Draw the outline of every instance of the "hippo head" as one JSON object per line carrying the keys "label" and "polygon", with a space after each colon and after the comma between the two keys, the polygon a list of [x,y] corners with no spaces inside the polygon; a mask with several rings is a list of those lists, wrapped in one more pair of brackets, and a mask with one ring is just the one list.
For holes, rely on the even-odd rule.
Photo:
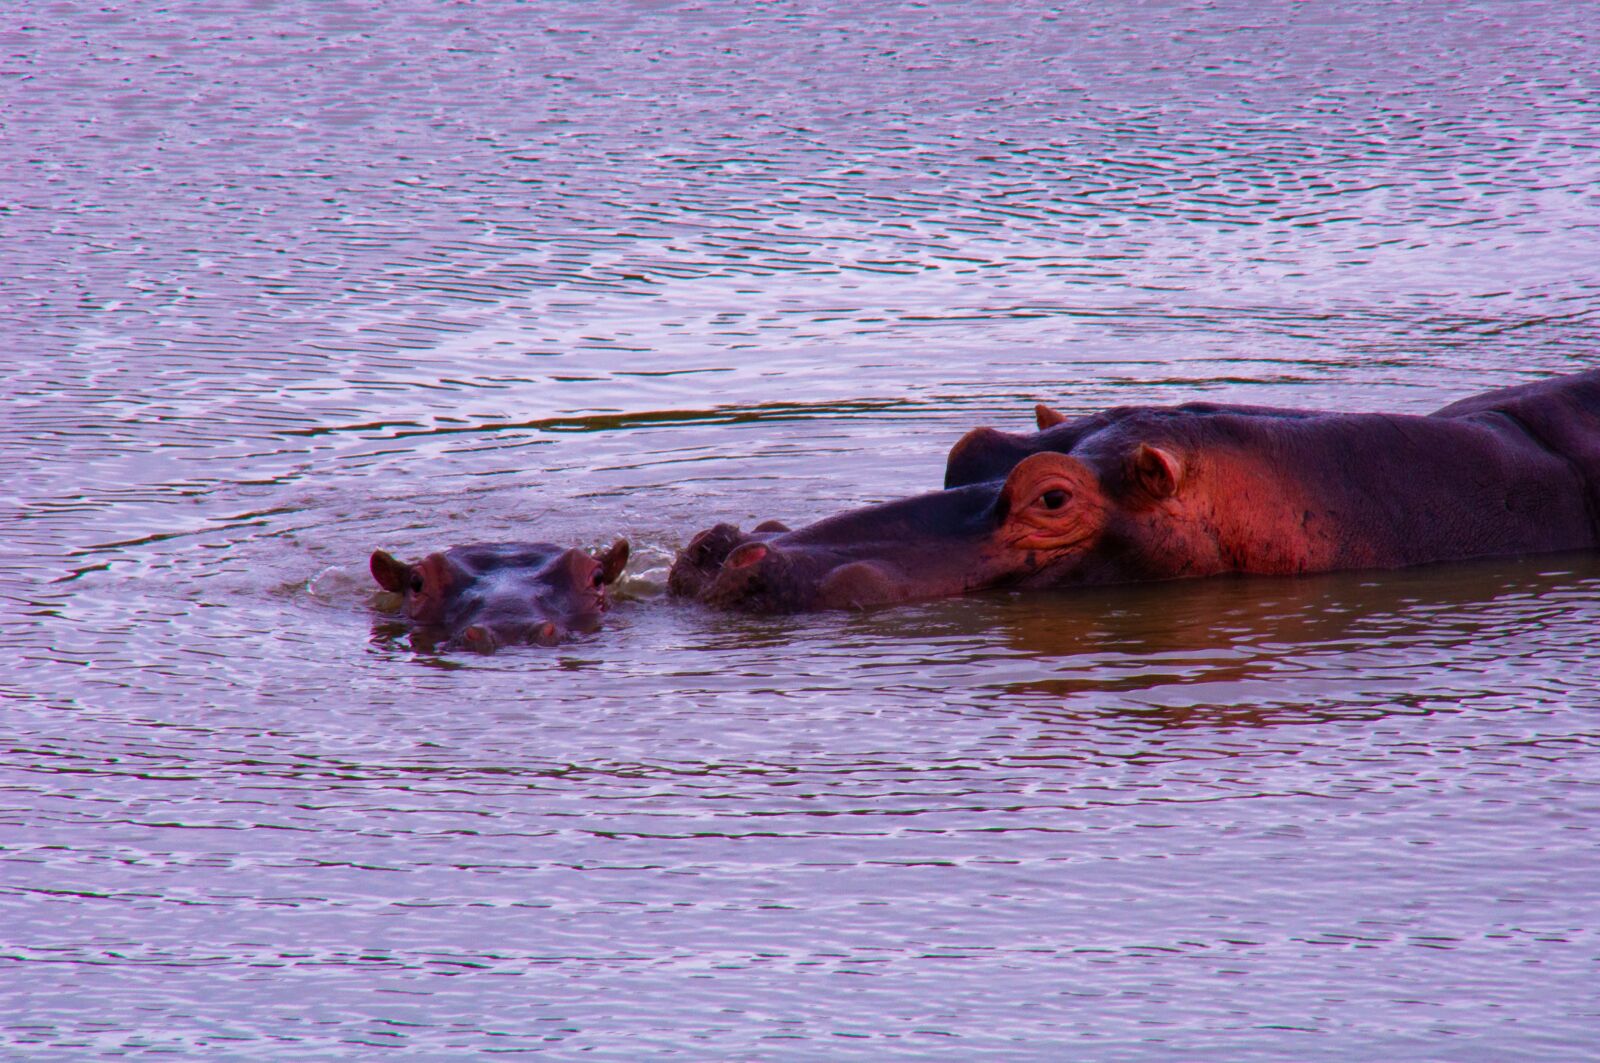
{"label": "hippo head", "polygon": [[371,574],[384,589],[403,595],[402,612],[418,628],[436,631],[472,649],[487,653],[504,644],[525,643],[552,645],[572,631],[594,630],[608,605],[606,586],[617,581],[629,557],[629,543],[620,539],[600,555],[544,543],[477,544],[433,553],[410,565],[381,550],[374,551],[370,562]]}
{"label": "hippo head", "polygon": [[[994,587],[1109,582],[1179,575],[1194,551],[1160,547],[1172,535],[1169,515],[1185,471],[1174,449],[1117,439],[1075,454],[1039,448],[1036,440],[971,433],[951,456],[958,483],[944,490],[847,512],[791,532],[769,523],[748,534],[724,523],[701,533],[679,554],[669,577],[669,590],[715,607],[770,612],[865,606],[913,599],[948,596]],[[997,478],[961,483],[972,470],[999,469]]]}
{"label": "hippo head", "polygon": [[1026,456],[1044,451],[1071,452],[1081,440],[1139,411],[1137,407],[1119,407],[1092,415],[1072,418],[1042,403],[1033,408],[1038,431],[1030,434],[1016,434],[983,427],[970,430],[952,448],[947,457],[944,487],[948,488],[1002,479]]}

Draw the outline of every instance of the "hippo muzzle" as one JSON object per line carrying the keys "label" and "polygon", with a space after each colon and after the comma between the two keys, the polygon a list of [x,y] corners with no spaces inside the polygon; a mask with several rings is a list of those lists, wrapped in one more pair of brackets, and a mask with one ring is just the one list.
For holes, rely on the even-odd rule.
{"label": "hippo muzzle", "polygon": [[1105,507],[1094,475],[1074,459],[1060,454],[1038,454],[1022,462],[1002,481],[968,485],[850,511],[794,531],[769,523],[748,534],[724,523],[698,534],[677,557],[669,577],[669,590],[716,608],[779,613],[838,608],[859,608],[918,599],[942,597],[1042,579],[1074,564],[1104,525]]}

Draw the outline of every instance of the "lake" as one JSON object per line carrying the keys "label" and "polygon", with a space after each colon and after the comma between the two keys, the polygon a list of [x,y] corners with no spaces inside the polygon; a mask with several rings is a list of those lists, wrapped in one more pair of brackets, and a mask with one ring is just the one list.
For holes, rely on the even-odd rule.
{"label": "lake", "polygon": [[[516,1052],[700,1059],[1579,1060],[1600,1042],[1600,555],[1559,555],[1288,579],[1219,579],[1057,594],[1006,594],[792,618],[716,614],[665,596],[666,566],[695,531],[719,521],[793,523],[939,486],[948,447],[974,425],[1028,430],[1035,401],[1069,412],[1196,399],[1420,414],[1475,392],[1600,365],[1600,9],[1544,2],[1205,4],[227,2],[199,5],[29,5],[0,29],[0,325],[9,338],[0,393],[0,700],[0,1053],[10,1058],[161,1054],[241,1058]],[[415,646],[379,612],[366,557],[502,539],[601,545],[622,534],[635,556],[604,629],[566,644],[481,655]]]}

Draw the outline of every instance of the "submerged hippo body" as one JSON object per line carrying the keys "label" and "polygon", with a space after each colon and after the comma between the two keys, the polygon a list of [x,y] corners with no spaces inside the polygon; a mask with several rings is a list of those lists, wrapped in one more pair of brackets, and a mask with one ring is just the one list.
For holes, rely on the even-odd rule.
{"label": "submerged hippo body", "polygon": [[420,630],[486,653],[502,645],[521,643],[555,644],[570,632],[594,630],[608,606],[606,586],[618,580],[630,553],[627,540],[619,540],[599,556],[547,543],[476,544],[433,553],[413,564],[403,563],[382,549],[374,552],[369,563],[373,576],[384,589],[402,595],[402,612]]}
{"label": "submerged hippo body", "polygon": [[699,534],[678,557],[668,582],[671,590],[714,606],[769,611],[853,607],[1007,586],[1042,587],[1169,579],[1227,573],[1289,574],[1595,547],[1600,539],[1600,371],[1477,395],[1427,416],[1331,413],[1202,403],[1175,407],[1125,407],[1078,419],[1039,409],[1040,432],[1021,436],[978,428],[958,442],[948,459],[945,490],[844,513],[791,532],[769,524],[748,535],[726,524]]}

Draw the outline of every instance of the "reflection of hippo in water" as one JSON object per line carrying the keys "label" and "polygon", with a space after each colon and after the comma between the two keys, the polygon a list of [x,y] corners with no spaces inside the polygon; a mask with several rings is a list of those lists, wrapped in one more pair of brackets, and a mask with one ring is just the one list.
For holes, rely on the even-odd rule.
{"label": "reflection of hippo in water", "polygon": [[943,490],[840,514],[792,532],[770,523],[749,534],[724,524],[699,534],[677,558],[668,582],[673,591],[715,606],[770,611],[860,606],[1005,586],[1046,587],[1166,579],[1233,572],[1289,574],[1594,547],[1600,539],[1600,371],[1476,395],[1428,416],[1326,413],[1204,403],[1175,407],[1127,407],[1073,420],[1040,408],[1041,431],[1025,437],[976,428],[952,449]]}
{"label": "reflection of hippo in water", "polygon": [[630,554],[628,541],[620,540],[599,556],[546,543],[478,544],[433,553],[410,565],[381,550],[373,552],[370,565],[373,576],[386,590],[403,595],[402,612],[419,628],[461,641],[467,647],[486,652],[508,643],[554,644],[570,631],[593,630],[608,605],[605,587],[618,579]]}

